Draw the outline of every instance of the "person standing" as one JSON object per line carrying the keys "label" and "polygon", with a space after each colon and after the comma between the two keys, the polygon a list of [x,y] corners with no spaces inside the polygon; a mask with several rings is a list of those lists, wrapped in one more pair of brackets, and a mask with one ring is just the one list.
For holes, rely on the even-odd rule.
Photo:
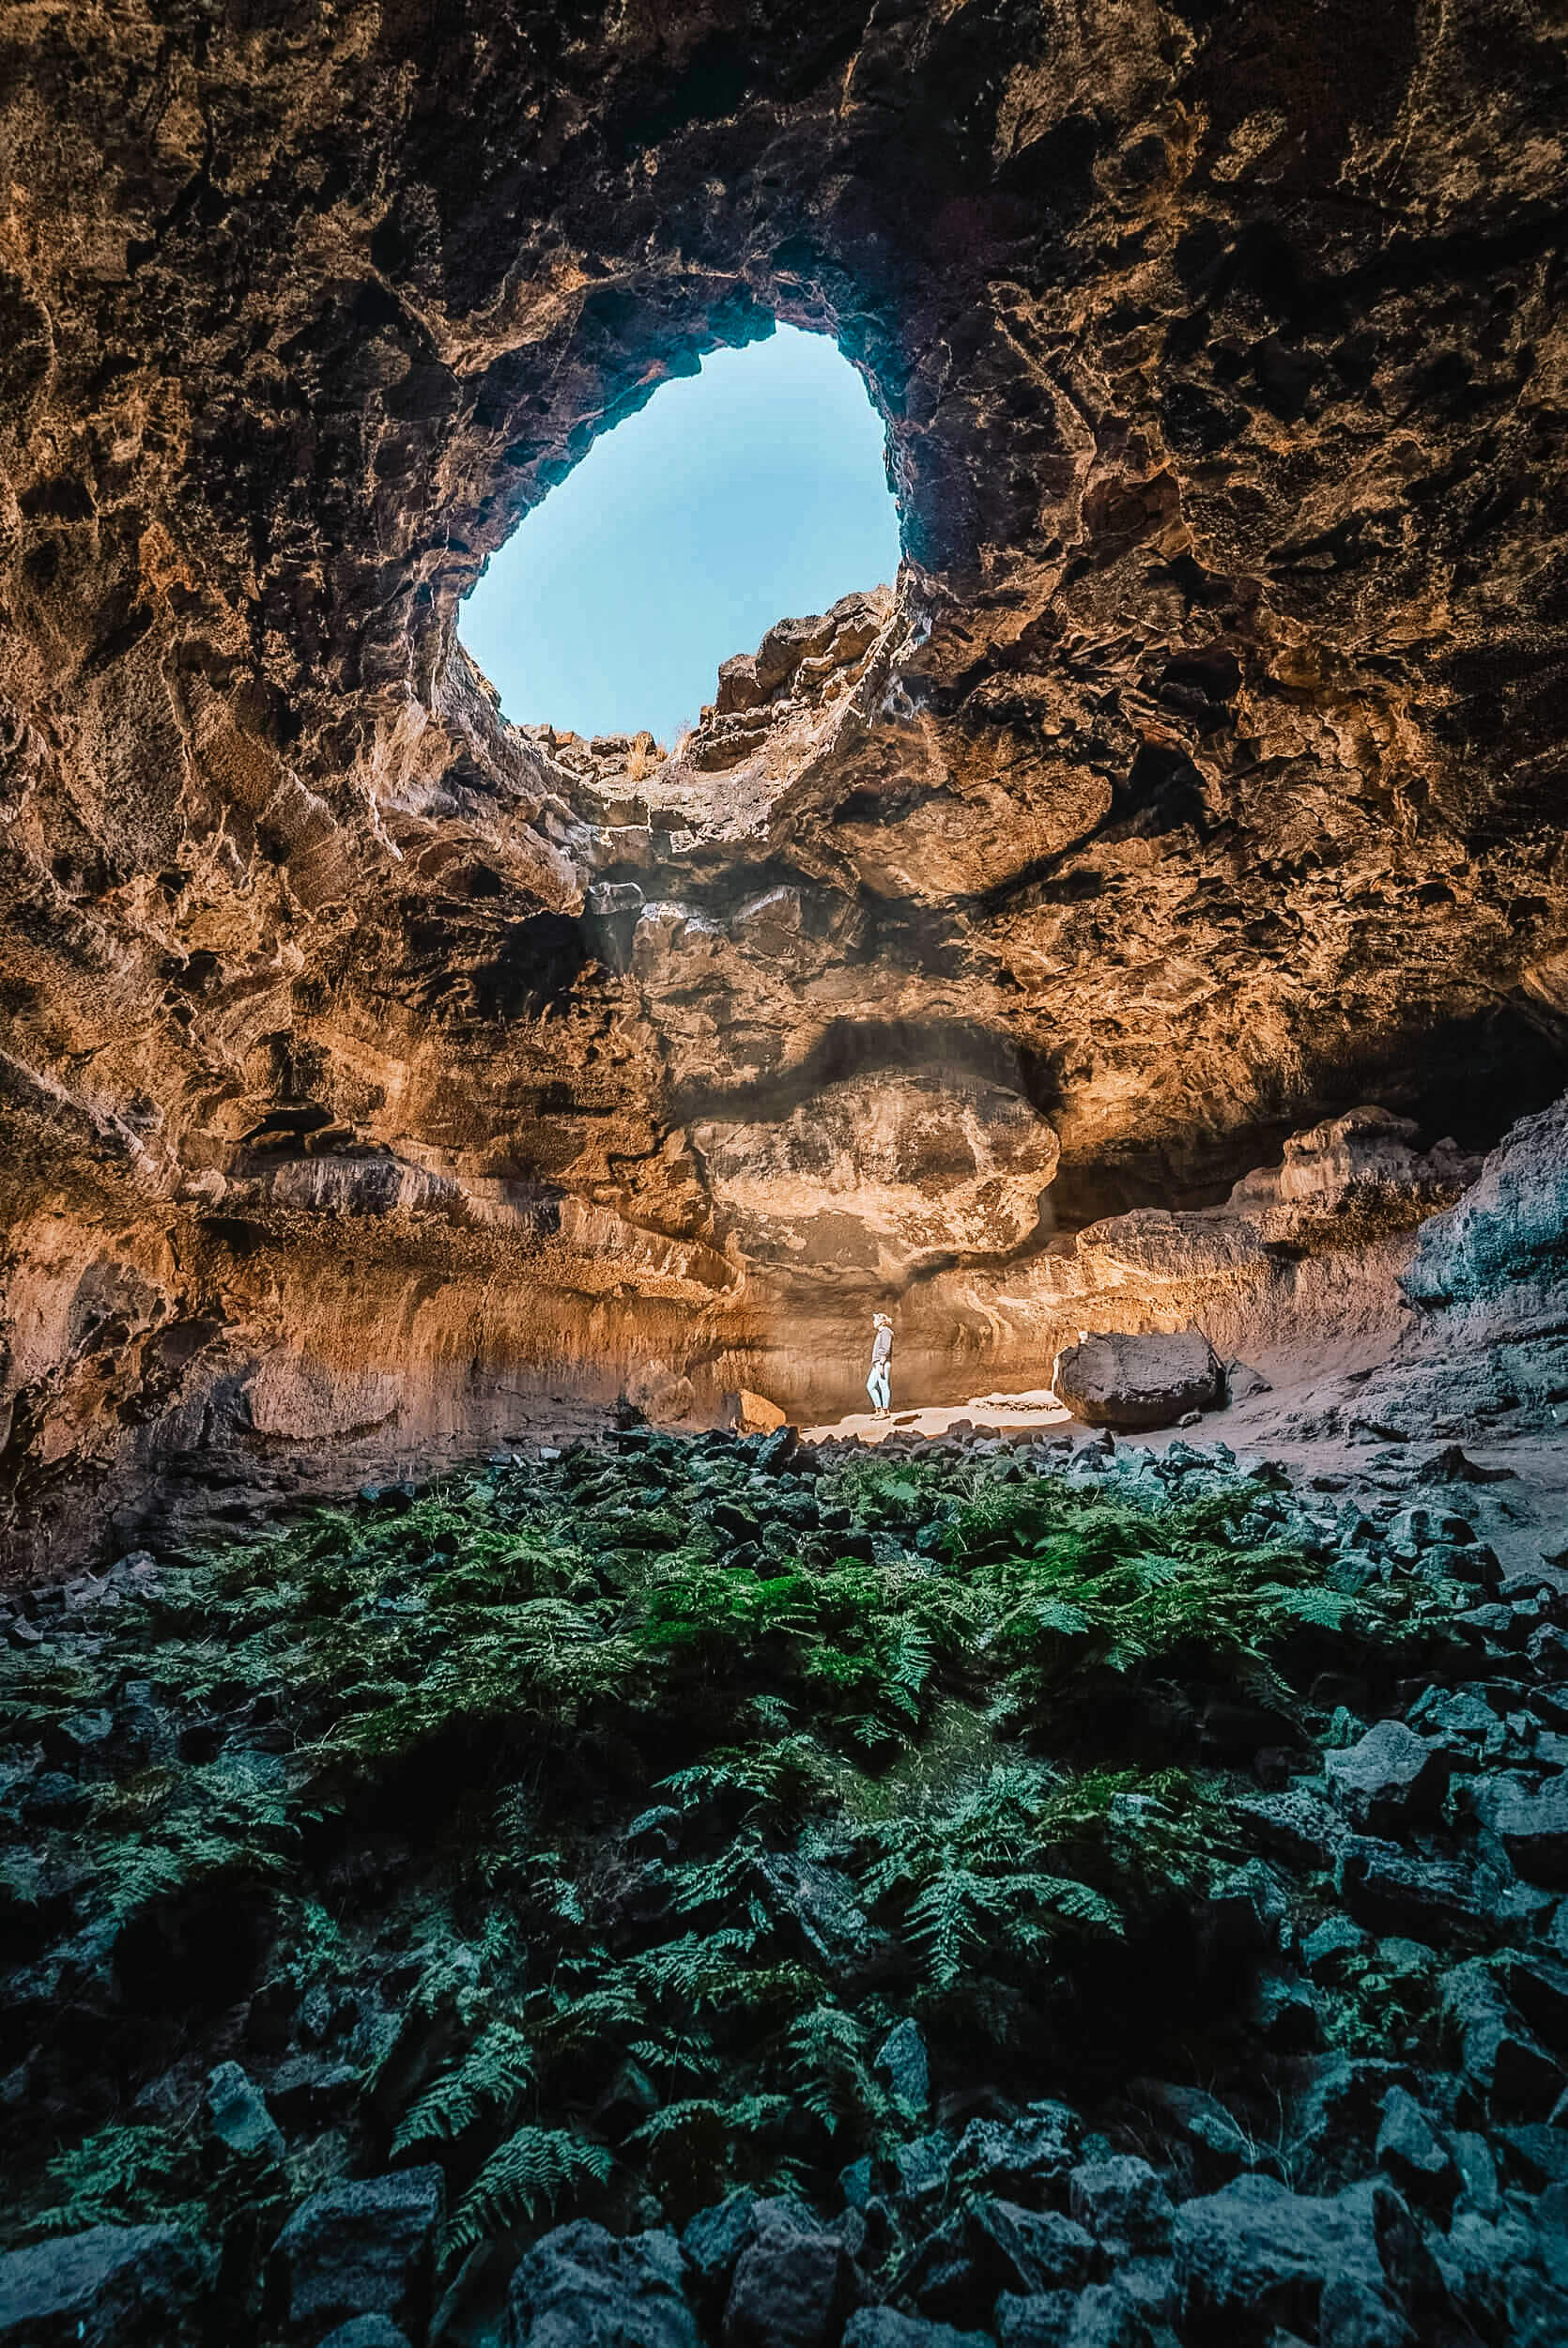
{"label": "person standing", "polygon": [[893,1340],[893,1329],[890,1316],[878,1311],[872,1315],[874,1333],[870,1367],[866,1383],[872,1403],[874,1416],[883,1417],[890,1414],[890,1361]]}

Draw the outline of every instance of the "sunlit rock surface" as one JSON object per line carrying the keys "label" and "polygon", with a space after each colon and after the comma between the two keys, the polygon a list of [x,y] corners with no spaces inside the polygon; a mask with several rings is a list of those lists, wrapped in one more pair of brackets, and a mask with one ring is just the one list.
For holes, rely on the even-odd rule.
{"label": "sunlit rock surface", "polygon": [[[1568,1058],[1561,611],[1563,320],[1552,241],[1567,179],[1555,32],[1528,4],[1494,41],[1463,17],[1117,8],[1097,11],[476,8],[449,22],[377,7],[180,13],[143,2],[106,18],[25,11],[7,27],[0,131],[11,204],[0,224],[0,1093],[7,1546],[24,1562],[323,1472],[439,1458],[606,1400],[653,1362],[709,1412],[744,1384],[816,1413],[852,1398],[871,1304],[899,1307],[902,1371],[949,1395],[1044,1367],[1089,1293],[1120,1292],[1127,1325],[1180,1325],[1208,1301],[1222,1349],[1274,1280],[1298,1320],[1388,1344],[1405,1240],[1385,1228],[1279,1239],[1243,1212],[1223,1270],[1161,1271],[1285,1138],[1373,1101],[1473,1152],[1560,1091]],[[530,503],[669,375],[779,318],[836,333],[884,413],[908,556],[897,584],[737,646],[696,734],[668,747],[510,730],[456,638],[461,595]]]}

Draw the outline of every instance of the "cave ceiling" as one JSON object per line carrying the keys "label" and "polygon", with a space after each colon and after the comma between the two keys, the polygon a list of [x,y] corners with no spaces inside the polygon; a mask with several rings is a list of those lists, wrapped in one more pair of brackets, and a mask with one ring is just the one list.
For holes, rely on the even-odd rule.
{"label": "cave ceiling", "polygon": [[[1565,84],[1560,20],[1545,7],[899,0],[793,6],[131,5],[11,8],[0,29],[0,966],[14,1469],[77,1456],[92,1343],[121,1420],[176,1407],[189,1360],[341,1276],[345,1232],[407,1326],[441,1292],[533,1284],[547,1351],[566,1290],[589,1300],[566,1352],[614,1353],[621,1313],[738,1312],[744,1293],[876,1290],[1141,1203],[1203,1204],[1295,1127],[1373,1098],[1476,1146],[1560,1088],[1568,1049]],[[777,318],[833,333],[884,416],[906,556],[896,590],[775,634],[729,668],[705,722],[675,756],[509,728],[458,641],[462,596],[532,502],[663,381]]]}

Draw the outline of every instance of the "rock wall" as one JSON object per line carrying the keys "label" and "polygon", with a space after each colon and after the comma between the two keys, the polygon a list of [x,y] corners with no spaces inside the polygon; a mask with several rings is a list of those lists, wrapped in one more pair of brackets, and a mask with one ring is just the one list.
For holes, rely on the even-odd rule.
{"label": "rock wall", "polygon": [[[1545,8],[1497,9],[918,7],[448,8],[238,10],[143,0],[113,13],[14,15],[0,85],[0,1102],[8,1546],[23,1559],[129,1524],[183,1481],[238,1509],[254,1476],[310,1475],[322,1440],[414,1463],[599,1398],[653,1361],[706,1396],[765,1367],[791,1402],[834,1399],[837,1362],[873,1302],[899,1304],[903,1364],[936,1386],[1022,1358],[1073,1317],[1090,1259],[1145,1323],[1179,1303],[1148,1259],[1299,1129],[1376,1099],[1473,1147],[1553,1097],[1568,1066],[1568,905],[1562,837],[1562,52]],[[677,755],[510,729],[456,639],[461,595],[530,504],[664,379],[778,318],[835,333],[884,413],[907,556],[896,587],[782,626],[726,669],[704,723]],[[1138,1239],[1079,1241],[1131,1209],[1171,1214]],[[1363,1291],[1322,1269],[1325,1314]]]}

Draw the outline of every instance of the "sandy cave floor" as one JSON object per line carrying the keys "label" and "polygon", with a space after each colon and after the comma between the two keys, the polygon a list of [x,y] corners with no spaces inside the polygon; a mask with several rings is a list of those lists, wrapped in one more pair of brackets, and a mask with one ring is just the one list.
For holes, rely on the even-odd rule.
{"label": "sandy cave floor", "polygon": [[[1197,1427],[1159,1429],[1115,1438],[1119,1446],[1145,1445],[1158,1455],[1176,1440],[1203,1444],[1223,1442],[1238,1454],[1268,1455],[1311,1487],[1353,1498],[1404,1492],[1422,1481],[1423,1468],[1443,1446],[1437,1443],[1379,1444],[1339,1437],[1305,1440],[1282,1427],[1287,1416],[1325,1398],[1324,1379],[1315,1372],[1309,1378],[1204,1415]],[[1543,1557],[1568,1548],[1568,1430],[1498,1444],[1466,1443],[1464,1455],[1479,1468],[1499,1473],[1496,1480],[1455,1486],[1452,1505],[1473,1522],[1509,1571],[1539,1567]],[[1036,1389],[1010,1394],[992,1393],[956,1404],[895,1410],[886,1420],[864,1412],[801,1430],[809,1441],[854,1439],[875,1445],[897,1434],[939,1439],[965,1420],[979,1433],[1070,1435],[1086,1441],[1097,1432],[1076,1421],[1049,1390]],[[1568,1572],[1552,1574],[1568,1585]]]}

